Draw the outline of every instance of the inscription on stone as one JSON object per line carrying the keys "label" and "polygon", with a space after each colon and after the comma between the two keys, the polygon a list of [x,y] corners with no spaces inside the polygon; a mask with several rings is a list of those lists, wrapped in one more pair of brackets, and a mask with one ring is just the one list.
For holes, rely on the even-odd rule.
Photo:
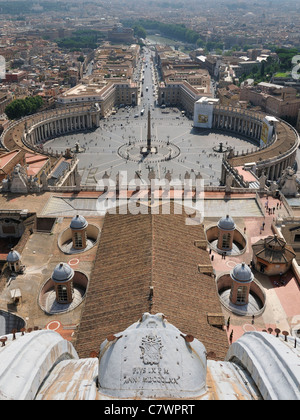
{"label": "inscription on stone", "polygon": [[123,384],[140,384],[140,385],[148,383],[149,384],[162,384],[160,385],[169,384],[179,385],[180,376],[175,377],[171,376],[168,369],[157,367],[136,367],[132,368],[131,376],[124,376],[123,380]]}
{"label": "inscription on stone", "polygon": [[[162,387],[175,386],[179,386],[182,375],[181,368],[181,358],[177,352],[176,356],[178,359],[176,364],[172,364],[171,370],[169,364],[170,360],[169,357],[170,355],[167,349],[162,343],[162,338],[153,331],[150,330],[149,334],[146,334],[141,337],[139,348],[140,352],[138,358],[134,358],[133,354],[124,349],[123,355],[128,357],[128,361],[122,367],[122,385],[129,388],[135,385],[139,388],[147,389],[152,388],[156,389]],[[140,364],[136,362],[140,359]]]}

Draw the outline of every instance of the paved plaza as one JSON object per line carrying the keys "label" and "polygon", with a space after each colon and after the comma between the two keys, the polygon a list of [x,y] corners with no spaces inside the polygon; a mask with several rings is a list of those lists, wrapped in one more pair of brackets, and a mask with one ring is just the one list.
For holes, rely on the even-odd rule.
{"label": "paved plaza", "polygon": [[[81,185],[86,186],[95,186],[105,177],[109,176],[112,181],[116,181],[117,174],[125,171],[128,183],[136,178],[149,184],[149,179],[169,179],[181,181],[188,177],[192,179],[203,177],[205,185],[220,186],[221,168],[223,153],[218,151],[221,142],[225,151],[229,146],[239,152],[255,149],[256,145],[250,140],[232,133],[193,128],[193,122],[179,109],[170,107],[162,108],[157,105],[158,76],[152,59],[153,53],[147,49],[144,59],[137,67],[145,80],[140,86],[140,93],[135,107],[121,107],[116,113],[100,121],[100,126],[92,132],[76,133],[56,138],[45,143],[44,148],[49,148],[53,151],[64,152],[67,148],[76,149],[76,144],[82,152],[77,154],[79,161],[79,171],[82,178]],[[153,152],[145,154],[141,153],[150,137]],[[151,114],[149,122],[149,110]]]}
{"label": "paved plaza", "polygon": [[77,142],[83,152],[77,154],[79,161],[79,171],[82,177],[82,185],[92,186],[97,184],[102,177],[108,175],[112,180],[116,180],[117,172],[126,171],[128,180],[132,180],[138,177],[148,183],[149,179],[149,173],[154,171],[156,179],[163,179],[169,173],[173,179],[182,180],[188,175],[193,179],[200,174],[206,185],[218,186],[220,182],[221,170],[221,165],[223,154],[217,151],[221,142],[223,143],[223,148],[232,147],[237,151],[242,152],[257,147],[245,138],[211,130],[197,129],[193,128],[191,120],[181,114],[178,109],[169,109],[165,110],[152,106],[151,111],[151,137],[153,145],[160,145],[157,154],[150,154],[144,157],[139,152],[141,147],[146,144],[148,124],[147,111],[143,115],[137,114],[143,105],[129,109],[119,109],[117,114],[101,121],[99,128],[92,132],[77,133],[55,138],[47,142],[44,147],[54,151],[63,152],[68,148],[74,149]]}

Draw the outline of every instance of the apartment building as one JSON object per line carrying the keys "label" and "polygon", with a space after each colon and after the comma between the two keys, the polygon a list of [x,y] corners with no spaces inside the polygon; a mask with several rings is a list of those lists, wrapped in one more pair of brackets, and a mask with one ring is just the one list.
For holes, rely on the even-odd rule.
{"label": "apartment building", "polygon": [[156,46],[156,52],[155,59],[158,65],[162,80],[158,90],[158,105],[179,106],[183,108],[188,116],[192,116],[194,111],[194,102],[201,97],[211,97],[211,78],[208,70],[202,68],[197,62],[187,55],[178,51],[174,51],[170,47],[162,46]]}
{"label": "apartment building", "polygon": [[297,95],[297,90],[293,88],[263,82],[255,86],[248,86],[246,82],[240,91],[240,100],[245,101],[254,106],[259,106],[264,111],[272,115],[282,118],[293,119],[296,123],[300,107],[300,99]]}
{"label": "apartment building", "polygon": [[0,115],[4,113],[6,107],[13,99],[12,94],[8,92],[0,92]]}
{"label": "apartment building", "polygon": [[121,105],[121,104],[134,106],[137,104],[138,92],[138,87],[136,83],[120,81],[109,81],[105,83],[95,83],[91,82],[87,84],[79,84],[58,96],[57,101],[57,105],[59,106],[84,103],[89,102],[99,104],[101,111],[101,116],[104,117],[109,114],[113,107]]}
{"label": "apartment building", "polygon": [[158,105],[174,106],[178,106],[182,108],[186,111],[186,116],[192,117],[194,110],[194,103],[199,99],[204,96],[210,97],[212,95],[204,95],[202,89],[198,89],[185,81],[169,81],[165,83],[161,83],[159,87],[158,94]]}

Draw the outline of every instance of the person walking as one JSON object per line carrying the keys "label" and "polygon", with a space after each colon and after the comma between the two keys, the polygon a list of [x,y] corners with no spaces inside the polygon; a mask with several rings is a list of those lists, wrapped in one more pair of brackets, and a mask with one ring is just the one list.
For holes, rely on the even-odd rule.
{"label": "person walking", "polygon": [[229,315],[227,322],[227,331],[229,329],[230,323],[230,317]]}

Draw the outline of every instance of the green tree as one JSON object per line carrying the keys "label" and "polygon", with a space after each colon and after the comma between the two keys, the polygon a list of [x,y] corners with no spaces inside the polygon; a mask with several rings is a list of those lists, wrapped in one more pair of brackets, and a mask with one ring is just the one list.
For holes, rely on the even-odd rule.
{"label": "green tree", "polygon": [[8,105],[7,105],[5,109],[5,113],[10,120],[21,118],[21,117],[35,113],[43,104],[43,100],[40,96],[37,96],[33,97],[27,97],[24,99],[17,99],[13,101]]}
{"label": "green tree", "polygon": [[141,38],[145,39],[146,37],[146,31],[141,25],[137,25],[133,27],[134,33],[134,35],[140,38]]}
{"label": "green tree", "polygon": [[263,77],[264,77],[265,73],[265,63],[266,62],[262,61],[260,71],[260,76]]}

